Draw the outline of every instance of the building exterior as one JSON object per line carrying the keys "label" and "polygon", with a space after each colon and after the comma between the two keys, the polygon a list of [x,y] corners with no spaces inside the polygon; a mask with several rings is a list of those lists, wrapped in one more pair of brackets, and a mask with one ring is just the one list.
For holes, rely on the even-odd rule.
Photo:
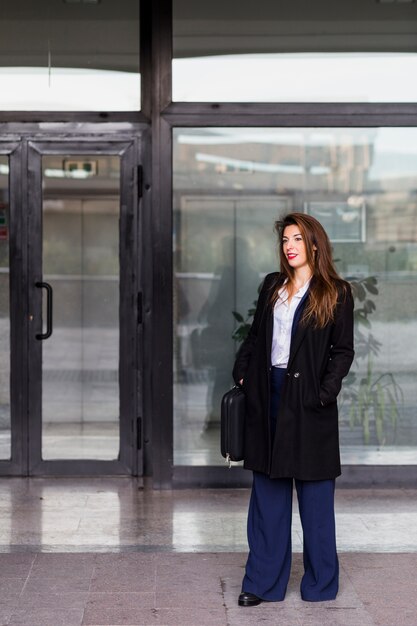
{"label": "building exterior", "polygon": [[239,466],[228,473],[219,452],[219,399],[231,383],[231,368],[238,341],[231,336],[250,316],[260,282],[278,264],[273,224],[285,211],[302,210],[317,216],[329,232],[340,273],[355,284],[357,359],[339,402],[344,482],[352,484],[411,484],[417,478],[417,352],[414,339],[417,329],[417,96],[417,2],[388,0],[259,2],[234,4],[215,1],[205,5],[184,0],[64,0],[60,2],[17,0],[0,8],[0,308],[0,472],[4,475],[128,474],[153,477],[153,486],[247,484],[250,478]]}

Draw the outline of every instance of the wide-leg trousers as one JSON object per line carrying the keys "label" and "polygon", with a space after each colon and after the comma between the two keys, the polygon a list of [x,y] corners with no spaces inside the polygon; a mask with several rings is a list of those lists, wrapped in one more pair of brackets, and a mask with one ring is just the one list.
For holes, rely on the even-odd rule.
{"label": "wide-leg trousers", "polygon": [[[242,586],[242,591],[253,593],[261,599],[269,601],[280,601],[284,599],[290,574],[292,549],[291,538],[293,478],[272,479],[263,473],[254,472],[248,516],[248,532],[249,554]],[[335,480],[307,481],[295,480],[299,509],[303,532],[303,550],[304,572],[301,582],[301,597],[307,601],[321,601],[334,599],[338,591],[339,566],[336,548],[334,506]],[[285,369],[273,368],[271,378],[271,416],[277,416],[280,391],[285,375]],[[271,423],[271,429],[275,433],[275,424]]]}

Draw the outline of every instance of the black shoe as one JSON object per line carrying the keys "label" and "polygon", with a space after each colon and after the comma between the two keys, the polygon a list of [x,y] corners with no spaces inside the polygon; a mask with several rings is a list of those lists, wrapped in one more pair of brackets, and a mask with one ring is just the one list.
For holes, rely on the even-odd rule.
{"label": "black shoe", "polygon": [[263,601],[255,595],[251,593],[247,592],[242,592],[239,596],[238,601],[238,605],[240,606],[249,607],[258,605]]}

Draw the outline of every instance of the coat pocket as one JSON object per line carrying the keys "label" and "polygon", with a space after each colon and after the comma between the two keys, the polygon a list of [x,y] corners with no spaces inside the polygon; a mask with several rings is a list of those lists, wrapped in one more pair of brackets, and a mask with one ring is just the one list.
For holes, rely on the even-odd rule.
{"label": "coat pocket", "polygon": [[303,403],[306,408],[315,409],[319,409],[322,405],[320,394],[320,385],[318,380],[312,377],[308,379],[308,381],[304,383]]}

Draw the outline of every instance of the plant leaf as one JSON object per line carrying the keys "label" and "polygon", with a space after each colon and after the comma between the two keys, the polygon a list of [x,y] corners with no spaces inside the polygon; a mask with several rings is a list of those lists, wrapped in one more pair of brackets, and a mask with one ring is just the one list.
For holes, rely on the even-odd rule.
{"label": "plant leaf", "polygon": [[373,294],[376,295],[380,294],[379,293],[379,291],[377,287],[373,284],[368,284],[367,287],[368,291]]}
{"label": "plant leaf", "polygon": [[245,320],[244,320],[243,316],[239,313],[235,311],[232,311],[232,314],[236,320],[237,321],[241,323],[244,323]]}

